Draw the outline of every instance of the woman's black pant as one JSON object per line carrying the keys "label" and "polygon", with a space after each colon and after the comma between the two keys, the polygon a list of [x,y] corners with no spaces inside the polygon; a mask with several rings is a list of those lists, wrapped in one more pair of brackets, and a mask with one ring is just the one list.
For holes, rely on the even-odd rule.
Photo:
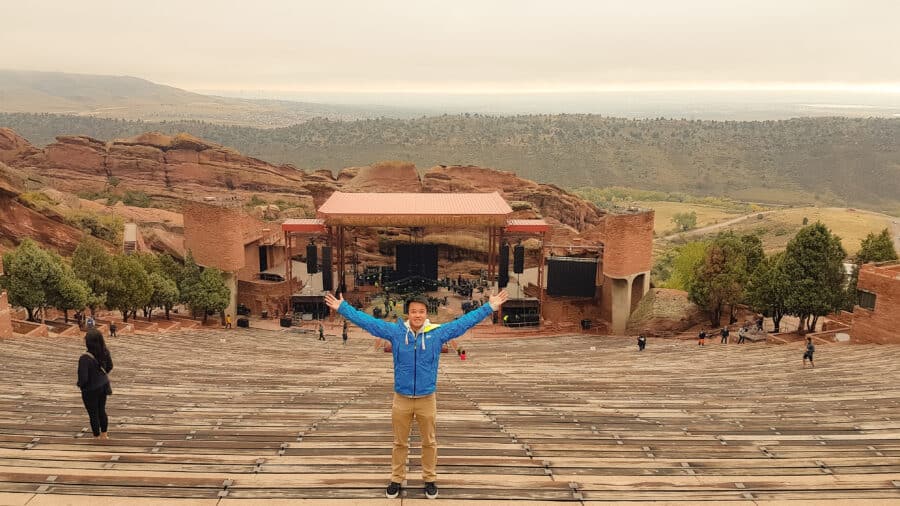
{"label": "woman's black pant", "polygon": [[106,403],[107,399],[106,386],[101,387],[101,388],[89,391],[82,391],[82,399],[90,420],[91,429],[94,436],[99,436],[101,432],[107,432],[108,426],[108,419],[106,411]]}

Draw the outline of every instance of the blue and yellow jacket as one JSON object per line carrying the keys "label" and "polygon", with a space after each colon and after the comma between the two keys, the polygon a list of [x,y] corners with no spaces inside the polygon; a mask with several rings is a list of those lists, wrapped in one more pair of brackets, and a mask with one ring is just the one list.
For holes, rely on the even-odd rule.
{"label": "blue and yellow jacket", "polygon": [[357,310],[345,301],[338,307],[338,313],[376,337],[388,340],[392,346],[394,369],[394,391],[405,396],[424,396],[435,392],[439,360],[443,344],[460,336],[492,313],[491,305],[486,304],[448,323],[438,326],[426,321],[417,334],[409,326],[408,321],[399,320],[393,323],[382,321]]}

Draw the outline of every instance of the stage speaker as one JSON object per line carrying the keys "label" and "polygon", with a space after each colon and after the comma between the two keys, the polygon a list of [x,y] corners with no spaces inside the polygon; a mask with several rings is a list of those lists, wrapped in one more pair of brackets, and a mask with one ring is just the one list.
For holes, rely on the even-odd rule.
{"label": "stage speaker", "polygon": [[323,291],[333,291],[332,261],[332,248],[329,246],[322,246],[322,277]]}
{"label": "stage speaker", "polygon": [[249,319],[245,318],[238,318],[236,322],[237,326],[240,327],[245,328],[249,328]]}
{"label": "stage speaker", "polygon": [[317,252],[317,247],[313,244],[308,244],[306,248],[306,266],[308,274],[314,274],[318,272],[317,263],[318,263]]}
{"label": "stage speaker", "polygon": [[498,271],[498,287],[502,289],[509,285],[509,245],[505,243],[501,245],[499,252]]}
{"label": "stage speaker", "polygon": [[524,245],[519,244],[514,247],[513,254],[514,259],[513,264],[513,269],[514,273],[519,274],[524,273],[524,260],[525,254]]}
{"label": "stage speaker", "polygon": [[596,288],[595,283],[598,266],[598,259],[590,258],[556,257],[551,257],[547,263],[548,270],[547,283],[547,294],[553,296],[594,297]]}

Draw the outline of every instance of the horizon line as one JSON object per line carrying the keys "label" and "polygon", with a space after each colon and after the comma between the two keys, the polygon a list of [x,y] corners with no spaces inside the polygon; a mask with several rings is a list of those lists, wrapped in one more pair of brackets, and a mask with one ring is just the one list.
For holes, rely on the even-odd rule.
{"label": "horizon line", "polygon": [[174,87],[199,93],[214,91],[251,93],[337,94],[352,95],[379,94],[458,95],[500,95],[602,93],[617,92],[659,92],[688,91],[707,92],[711,91],[744,92],[773,91],[876,93],[900,94],[900,81],[871,81],[867,82],[826,80],[818,81],[771,81],[726,80],[716,81],[676,80],[672,81],[660,80],[624,81],[600,83],[580,82],[558,84],[536,81],[516,83],[491,81],[469,82],[453,85],[433,86],[423,82],[405,81],[390,81],[364,90],[345,83],[325,83],[309,86],[257,83],[231,84],[200,82],[173,82],[163,78],[158,79],[125,73],[102,74],[30,69],[0,68],[0,71],[31,73],[53,73],[100,77],[123,77],[140,79],[159,85]]}
{"label": "horizon line", "polygon": [[360,89],[341,87],[289,87],[281,85],[269,86],[254,85],[248,86],[227,86],[204,84],[172,85],[190,91],[199,93],[222,92],[271,94],[275,93],[296,94],[369,95],[455,95],[460,96],[483,95],[534,95],[651,92],[832,92],[900,94],[900,82],[851,83],[847,82],[804,82],[800,83],[778,82],[724,82],[649,83],[616,83],[586,86],[581,85],[550,87],[545,86],[500,88],[493,86],[484,86],[425,88],[412,86]]}

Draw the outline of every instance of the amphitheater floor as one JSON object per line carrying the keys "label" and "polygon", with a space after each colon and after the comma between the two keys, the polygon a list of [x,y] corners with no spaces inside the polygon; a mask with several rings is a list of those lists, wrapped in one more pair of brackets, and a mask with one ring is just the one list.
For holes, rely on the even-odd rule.
{"label": "amphitheater floor", "polygon": [[[469,339],[467,361],[444,354],[438,384],[439,501],[476,504],[644,502],[758,504],[780,503],[900,504],[900,346],[819,346],[816,369],[801,369],[802,349],[794,345],[725,345],[651,339],[643,353],[628,339],[569,336],[534,339]],[[109,403],[111,441],[100,443],[92,440],[75,381],[76,364],[82,348],[81,339],[7,339],[0,343],[0,504],[55,505],[102,505],[423,504],[417,434],[414,430],[407,486],[400,501],[382,498],[389,475],[392,378],[390,354],[372,350],[372,340],[355,333],[346,347],[333,335],[325,343],[299,332],[236,329],[126,336],[112,340],[114,393]]]}

